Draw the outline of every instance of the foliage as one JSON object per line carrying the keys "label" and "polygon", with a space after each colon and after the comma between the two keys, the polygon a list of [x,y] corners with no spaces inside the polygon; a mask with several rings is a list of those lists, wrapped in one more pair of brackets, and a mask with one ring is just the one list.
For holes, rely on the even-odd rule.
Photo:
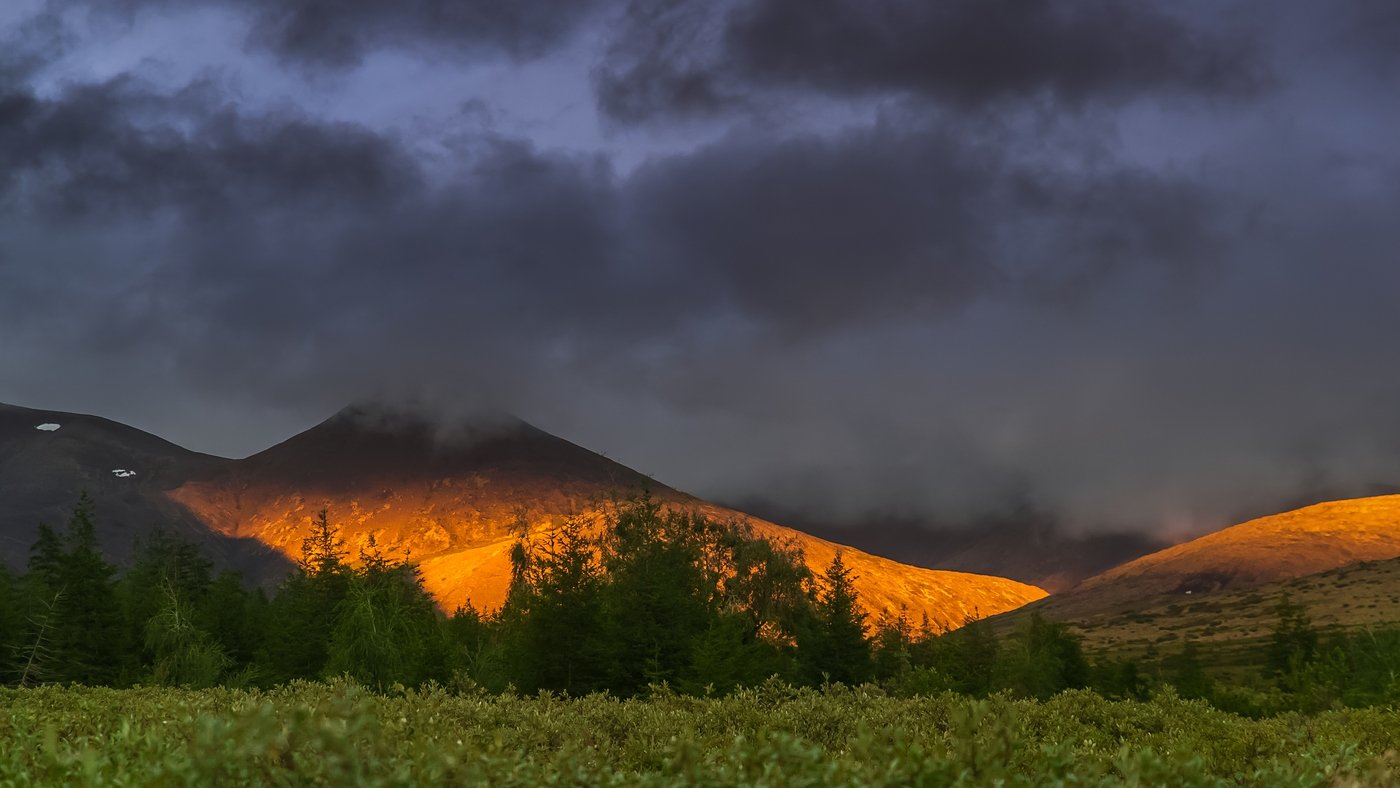
{"label": "foliage", "polygon": [[[692,512],[668,510],[647,495],[615,505],[598,526],[579,516],[537,536],[524,529],[513,554],[513,583],[500,616],[461,624],[470,634],[474,655],[494,638],[505,656],[505,676],[514,686],[530,691],[543,689],[578,694],[606,690],[623,696],[640,693],[653,684],[664,683],[691,692],[706,693],[755,684],[775,674],[791,674],[799,636],[810,631],[811,597],[799,552],[755,536],[746,525],[716,522]],[[486,684],[501,675],[488,671]]]}
{"label": "foliage", "polygon": [[663,691],[629,701],[601,695],[566,700],[547,693],[531,697],[454,694],[434,685],[382,696],[338,680],[330,684],[298,683],[268,691],[57,688],[0,691],[0,784],[251,785],[694,785],[1178,785],[1182,786],[1392,784],[1400,777],[1400,711],[1379,709],[1249,720],[1167,693],[1147,702],[1109,701],[1089,691],[1071,691],[1044,702],[996,696],[979,701],[952,694],[902,700],[872,688],[811,690],[771,682],[721,698],[698,699]]}
{"label": "foliage", "polygon": [[25,577],[27,622],[21,641],[29,677],[40,668],[45,680],[107,685],[118,680],[123,643],[122,618],[115,585],[115,568],[104,560],[97,546],[93,503],[85,494],[79,501],[63,535],[44,525],[31,552],[29,571]]}
{"label": "foliage", "polygon": [[[860,683],[870,679],[872,671],[871,646],[866,637],[866,615],[859,605],[858,596],[854,586],[855,576],[838,551],[823,575],[824,582],[816,604],[816,625],[814,629],[812,655],[808,661],[814,670],[819,671],[823,680],[851,684]],[[885,638],[891,648],[902,649],[902,637],[897,631]]]}
{"label": "foliage", "polygon": [[896,698],[932,697],[951,692],[977,698],[1047,699],[1087,686],[1109,699],[1142,700],[1164,692],[1253,718],[1400,703],[1400,628],[1382,628],[1350,633],[1318,631],[1303,607],[1285,599],[1270,638],[1230,656],[1232,671],[1220,670],[1219,645],[1189,642],[1166,658],[1097,654],[1092,667],[1068,626],[1033,615],[999,638],[987,622],[974,621],[952,632],[934,632],[925,618],[916,628],[897,610],[867,620],[842,555],[814,578],[796,548],[758,536],[750,527],[664,507],[646,495],[612,505],[598,518],[575,517],[548,529],[521,522],[509,595],[502,610],[486,613],[467,606],[447,618],[436,607],[412,562],[383,554],[371,539],[352,563],[335,524],[322,512],[312,521],[299,569],[268,597],[229,572],[213,578],[211,564],[192,546],[160,532],[140,542],[121,576],[97,552],[91,502],[82,499],[65,531],[41,527],[26,574],[0,573],[0,684],[29,687],[47,684],[273,687],[295,681],[346,677],[379,691],[440,685],[496,692],[553,692],[577,698],[602,691],[620,699],[654,694],[658,687],[695,698],[740,695],[773,679],[806,686],[871,685]]}

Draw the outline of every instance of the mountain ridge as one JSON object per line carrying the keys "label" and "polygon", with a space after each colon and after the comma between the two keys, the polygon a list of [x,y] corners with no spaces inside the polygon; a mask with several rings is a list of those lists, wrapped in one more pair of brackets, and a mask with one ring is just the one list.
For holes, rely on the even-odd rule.
{"label": "mountain ridge", "polygon": [[[582,447],[505,414],[487,414],[445,423],[389,406],[357,402],[320,423],[265,450],[240,460],[199,455],[150,435],[167,448],[169,469],[151,482],[136,468],[140,483],[118,489],[155,516],[173,512],[189,527],[204,527],[213,542],[253,543],[276,552],[282,569],[296,557],[312,517],[323,508],[340,530],[352,555],[372,537],[381,548],[418,561],[429,589],[447,610],[468,600],[487,609],[504,599],[514,524],[523,518],[539,529],[552,527],[571,515],[594,513],[609,496],[647,490],[666,505],[697,509],[708,516],[748,520],[760,535],[798,541],[816,571],[840,550],[858,575],[857,587],[871,612],[905,610],[916,623],[925,614],[935,626],[952,628],[971,618],[1011,609],[1046,594],[1039,588],[1003,578],[908,566],[712,504],[663,484]],[[99,496],[99,517],[104,516],[108,494]],[[78,415],[43,412],[73,422]],[[84,454],[73,462],[94,461]],[[77,497],[70,478],[67,492]]]}

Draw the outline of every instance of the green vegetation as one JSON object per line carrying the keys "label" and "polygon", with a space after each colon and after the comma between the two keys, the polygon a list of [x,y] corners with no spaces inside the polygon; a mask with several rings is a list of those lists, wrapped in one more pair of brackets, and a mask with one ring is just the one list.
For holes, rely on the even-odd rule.
{"label": "green vegetation", "polygon": [[1304,784],[1400,779],[1394,752],[1400,748],[1400,630],[1319,632],[1304,606],[1285,597],[1275,608],[1271,633],[1252,653],[1248,681],[1211,668],[1210,647],[1187,640],[1163,657],[1088,657],[1070,627],[1029,614],[1000,638],[985,621],[945,633],[889,612],[869,621],[841,556],[813,577],[794,548],[757,537],[745,526],[663,508],[645,496],[612,508],[599,527],[580,519],[537,534],[521,524],[511,588],[501,611],[441,613],[424,590],[416,567],[367,544],[354,561],[324,513],[312,522],[298,569],[270,596],[222,573],[180,540],[158,533],[137,546],[132,564],[120,573],[97,553],[90,503],[80,502],[67,530],[41,529],[25,574],[0,573],[0,676],[12,689],[0,690],[0,784],[95,782],[403,783],[437,779],[482,783],[1041,784],[1045,783]]}
{"label": "green vegetation", "polygon": [[486,614],[467,607],[444,617],[426,593],[415,565],[385,556],[372,541],[350,562],[346,547],[324,512],[312,521],[296,571],[271,595],[245,589],[234,575],[213,576],[211,564],[189,545],[160,533],[136,545],[134,562],[121,574],[97,553],[90,503],[82,500],[65,532],[43,527],[24,576],[0,578],[8,614],[0,618],[0,676],[7,685],[47,684],[274,687],[288,682],[347,676],[373,689],[468,681],[487,690],[635,696],[660,683],[690,695],[720,695],[777,678],[796,686],[877,682],[904,694],[952,690],[982,696],[1003,688],[1023,697],[1047,698],[1060,690],[1088,686],[1092,675],[1076,641],[1063,626],[1034,617],[1004,642],[976,625],[943,637],[924,623],[916,629],[901,616],[882,615],[872,636],[849,570],[839,553],[820,578],[812,576],[796,547],[757,537],[748,526],[669,509],[646,496],[615,505],[598,526],[580,518],[537,534],[522,522],[513,555],[513,580],[503,609]]}
{"label": "green vegetation", "polygon": [[600,526],[579,518],[537,533],[522,522],[513,556],[514,577],[503,609],[487,614],[468,608],[445,617],[433,604],[413,563],[387,557],[372,540],[349,562],[347,549],[324,512],[311,522],[297,570],[270,596],[247,588],[232,574],[217,575],[195,548],[160,532],[136,545],[132,564],[120,573],[100,557],[90,502],[80,501],[66,530],[41,527],[25,574],[0,573],[0,681],[13,687],[73,683],[105,686],[260,687],[345,676],[374,689],[469,683],[491,692],[638,695],[661,683],[690,696],[722,695],[776,678],[795,686],[873,683],[900,697],[953,691],[978,698],[998,692],[1045,700],[1066,689],[1090,688],[1114,699],[1145,699],[1165,688],[1247,716],[1390,704],[1400,700],[1400,628],[1324,633],[1288,594],[1277,599],[1269,636],[1222,659],[1218,643],[1175,638],[1144,653],[1097,652],[1090,660],[1070,627],[1031,614],[999,637],[982,621],[946,634],[888,612],[871,622],[859,604],[852,573],[839,554],[820,577],[810,574],[796,548],[757,537],[747,526],[668,509],[646,496],[612,506]]}
{"label": "green vegetation", "polygon": [[1184,786],[1389,784],[1400,778],[1400,712],[1379,709],[1248,720],[1167,694],[1149,703],[1113,702],[1087,691],[1065,692],[1047,701],[974,700],[954,695],[910,699],[894,698],[874,688],[811,690],[771,682],[721,698],[696,698],[659,690],[644,698],[489,695],[431,687],[378,694],[340,681],[285,686],[271,691],[57,688],[0,691],[0,784],[239,785],[243,784],[408,785],[428,784],[519,785],[1180,785]]}

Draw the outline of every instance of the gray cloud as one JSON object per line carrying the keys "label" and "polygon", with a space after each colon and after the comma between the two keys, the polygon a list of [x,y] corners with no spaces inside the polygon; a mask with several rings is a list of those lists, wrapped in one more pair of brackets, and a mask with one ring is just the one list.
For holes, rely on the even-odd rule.
{"label": "gray cloud", "polygon": [[1153,94],[1237,98],[1257,92],[1267,79],[1266,65],[1252,41],[1237,30],[1227,35],[1187,16],[1175,16],[1153,3],[960,0],[936,3],[842,0],[760,0],[731,4],[693,3],[677,0],[661,11],[652,3],[634,3],[597,76],[600,108],[615,120],[631,123],[693,117],[740,105],[757,88],[827,93],[847,97],[910,95],[964,109],[1014,101],[1049,101],[1059,110],[1097,102],[1117,102]]}
{"label": "gray cloud", "polygon": [[[1384,131],[1395,117],[1376,82],[1342,80],[1362,58],[1337,44],[1346,26],[1311,27],[1297,8],[1244,39],[1205,16],[1122,5],[1095,16],[1035,3],[1023,15],[973,14],[966,5],[817,5],[800,25],[789,4],[766,0],[711,10],[687,3],[632,10],[598,53],[597,98],[613,120],[708,116],[717,133],[677,139],[648,126],[619,127],[603,147],[550,148],[517,129],[505,134],[462,119],[380,126],[331,120],[297,74],[271,85],[216,72],[177,86],[130,74],[93,79],[80,62],[88,42],[46,14],[4,39],[0,83],[0,401],[101,412],[207,450],[248,453],[358,397],[381,394],[507,408],[679,486],[736,500],[761,496],[851,521],[872,510],[961,518],[1008,497],[1029,500],[1076,525],[1193,528],[1311,489],[1348,489],[1400,476],[1400,365],[1394,364],[1398,165]],[[435,52],[497,28],[433,28],[428,5],[352,4],[328,19],[321,43],[283,44],[274,31],[327,9],[307,4],[251,25],[284,58],[333,65],[421,38]],[[521,41],[562,43],[567,31],[525,20]],[[967,71],[953,66],[1014,43],[1024,54]],[[493,51],[525,57],[547,44],[500,44]],[[1261,69],[1277,77],[1268,92],[1250,92]],[[1051,22],[1047,39],[1028,38],[1035,20]],[[589,21],[568,16],[549,22],[584,31]]]}
{"label": "gray cloud", "polygon": [[[535,58],[562,44],[604,4],[598,0],[573,0],[564,4],[542,0],[338,0],[204,0],[201,5],[218,6],[246,15],[252,23],[245,42],[251,48],[269,51],[284,60],[313,66],[344,68],[359,66],[367,54],[383,49],[421,50],[426,46],[440,54],[475,57],[501,55],[522,59]],[[191,7],[171,0],[119,0],[98,3],[91,0],[60,0],[69,6],[88,6],[104,16],[134,22],[141,13],[166,13]]]}

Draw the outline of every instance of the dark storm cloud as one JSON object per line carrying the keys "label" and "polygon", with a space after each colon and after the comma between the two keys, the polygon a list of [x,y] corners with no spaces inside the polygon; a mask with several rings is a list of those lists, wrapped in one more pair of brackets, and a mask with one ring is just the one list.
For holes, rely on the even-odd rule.
{"label": "dark storm cloud", "polygon": [[1375,69],[1378,76],[1394,79],[1400,68],[1400,5],[1386,0],[1350,0],[1340,5],[1332,24],[1337,34],[1336,44],[1356,58],[1365,66]]}
{"label": "dark storm cloud", "polygon": [[901,0],[755,0],[728,5],[674,0],[661,11],[655,3],[635,2],[597,75],[600,108],[622,122],[695,116],[740,103],[756,86],[858,97],[893,93],[919,96],[963,108],[1045,97],[1066,108],[1155,94],[1237,97],[1259,89],[1266,73],[1249,38],[1207,30],[1152,3],[971,0],[916,2]]}
{"label": "dark storm cloud", "polygon": [[[963,130],[883,125],[826,139],[734,138],[650,164],[621,180],[601,158],[546,153],[523,141],[479,134],[428,163],[410,154],[402,140],[355,125],[239,108],[210,80],[165,93],[131,76],[94,84],[75,84],[48,98],[19,87],[0,98],[0,158],[10,199],[51,228],[92,228],[94,245],[115,226],[148,227],[160,253],[146,260],[140,312],[127,303],[92,324],[92,342],[159,346],[175,340],[179,359],[197,379],[256,364],[295,375],[352,345],[358,355],[416,363],[427,375],[460,337],[490,336],[507,326],[509,353],[561,343],[573,354],[626,353],[628,345],[689,342],[688,332],[711,321],[737,318],[791,337],[833,330],[851,322],[941,312],[990,293],[1045,293],[1066,282],[1088,290],[1118,266],[1209,257],[1202,197],[1172,181],[1115,171],[1049,170],[1012,161],[1004,144],[974,143]],[[1018,237],[1051,224],[1062,229],[1034,247]]]}
{"label": "dark storm cloud", "polygon": [[380,205],[416,188],[417,164],[384,139],[349,125],[328,125],[293,116],[245,117],[225,101],[213,84],[194,84],[167,96],[134,78],[122,77],[101,83],[72,85],[55,98],[43,98],[20,88],[0,97],[0,168],[10,180],[35,172],[41,185],[28,194],[36,209],[56,220],[73,220],[92,213],[144,216],[168,208],[192,217],[236,214],[252,207],[275,205],[284,210]]}
{"label": "dark storm cloud", "polygon": [[786,333],[803,335],[838,329],[852,322],[935,315],[989,294],[1057,300],[1091,295],[1119,270],[1136,265],[1206,266],[1216,254],[1213,238],[1223,217],[1209,192],[1185,177],[1162,177],[1108,167],[1104,172],[1030,164],[1013,159],[999,134],[989,144],[964,127],[927,128],[882,124],[829,139],[731,140],[643,167],[628,187],[637,236],[653,238],[652,264],[672,268],[671,278],[714,293],[742,313]]}
{"label": "dark storm cloud", "polygon": [[603,115],[628,124],[646,121],[661,113],[684,118],[707,116],[746,103],[746,90],[729,82],[712,61],[719,45],[724,4],[695,2],[691,0],[659,0],[658,2],[629,2],[594,74],[597,103]]}
{"label": "dark storm cloud", "polygon": [[[311,65],[341,68],[358,66],[366,54],[381,49],[421,50],[424,44],[446,54],[473,55],[500,53],[517,58],[537,57],[561,44],[604,3],[600,0],[570,0],[564,3],[547,0],[235,0],[201,0],[196,4],[225,7],[250,16],[252,26],[245,42],[252,48],[269,50],[282,59]],[[195,5],[164,0],[62,0],[72,5],[87,5],[103,13],[129,16],[138,11],[167,11]]]}
{"label": "dark storm cloud", "polygon": [[[298,5],[210,0],[243,11],[254,40],[297,62],[344,66],[379,48],[529,55],[571,40],[598,42],[599,69],[564,98],[624,121],[709,117],[702,134],[672,127],[615,128],[611,139],[537,113],[511,126],[513,106],[489,107],[497,125],[407,106],[439,96],[395,80],[472,72],[467,63],[397,72],[371,57],[336,81],[257,57],[241,81],[219,69],[193,80],[118,65],[139,62],[66,30],[52,13],[28,20],[0,50],[0,400],[98,411],[216,451],[250,451],[367,393],[421,393],[507,408],[695,492],[737,499],[759,495],[840,518],[870,511],[966,513],[1013,490],[1074,523],[1186,524],[1282,499],[1302,481],[1347,490],[1400,472],[1395,363],[1397,268],[1395,110],[1382,80],[1351,80],[1357,64],[1385,64],[1385,5],[1358,1],[1325,23],[1300,3],[1240,37],[1200,6],[1009,4],[816,3],[638,4],[615,21],[594,5],[544,21],[534,3],[494,6],[518,22],[459,25],[434,16],[437,3]],[[357,99],[383,103],[394,124],[344,110]],[[124,5],[195,24],[173,2]],[[538,90],[552,63],[519,84]],[[488,78],[510,81],[512,64],[501,62]],[[443,106],[473,99],[444,89]]]}

